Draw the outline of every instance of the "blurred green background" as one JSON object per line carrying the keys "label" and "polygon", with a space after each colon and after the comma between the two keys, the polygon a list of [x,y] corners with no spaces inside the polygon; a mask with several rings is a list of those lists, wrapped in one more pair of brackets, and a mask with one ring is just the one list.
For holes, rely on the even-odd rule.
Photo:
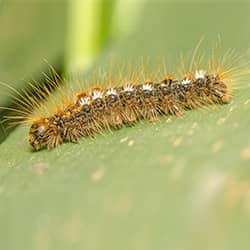
{"label": "blurred green background", "polygon": [[[178,249],[205,249],[222,250],[249,249],[250,205],[250,146],[249,127],[250,89],[248,76],[241,89],[237,90],[231,104],[204,110],[193,110],[180,118],[164,117],[156,124],[141,122],[134,127],[99,135],[94,139],[82,139],[78,145],[65,144],[52,151],[32,152],[27,142],[27,128],[20,126],[8,134],[4,126],[1,131],[2,142],[0,146],[0,249],[8,250],[25,249],[109,249]],[[206,51],[212,47],[219,34],[222,41],[222,49],[234,48],[248,60],[250,56],[250,34],[249,30],[250,16],[250,1],[226,0],[222,1],[146,0],[35,0],[1,0],[0,5],[0,80],[20,90],[32,79],[44,81],[41,72],[48,72],[48,62],[66,77],[75,72],[82,80],[92,77],[98,68],[108,68],[110,63],[123,64],[129,60],[134,61],[143,56],[152,58],[151,69],[159,66],[154,64],[154,59],[163,59],[174,68],[178,66],[180,52],[190,53],[201,38],[205,37],[201,47]],[[13,101],[7,88],[0,85],[0,106],[10,106]]]}

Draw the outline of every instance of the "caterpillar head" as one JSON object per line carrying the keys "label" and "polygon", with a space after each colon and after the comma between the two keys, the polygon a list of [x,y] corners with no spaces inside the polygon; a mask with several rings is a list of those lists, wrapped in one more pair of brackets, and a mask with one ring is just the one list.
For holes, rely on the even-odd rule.
{"label": "caterpillar head", "polygon": [[34,121],[30,128],[29,133],[29,142],[32,147],[36,150],[39,150],[45,146],[47,141],[47,133],[46,133],[48,129],[48,119],[46,118],[41,118],[39,119]]}

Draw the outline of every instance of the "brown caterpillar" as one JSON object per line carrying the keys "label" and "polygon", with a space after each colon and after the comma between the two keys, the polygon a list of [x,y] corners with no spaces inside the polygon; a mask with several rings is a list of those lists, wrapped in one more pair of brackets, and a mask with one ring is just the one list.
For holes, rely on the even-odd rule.
{"label": "brown caterpillar", "polygon": [[[241,76],[247,73],[240,67],[231,66],[222,68],[222,62],[227,63],[226,57],[234,55],[228,52],[219,63],[215,65],[214,61],[209,61],[207,66],[208,71],[198,68],[192,72],[185,73],[183,77],[178,79],[168,75],[162,80],[149,80],[141,82],[129,81],[108,86],[100,87],[92,87],[88,90],[72,91],[69,95],[61,91],[61,103],[59,106],[57,100],[51,92],[50,87],[45,86],[42,92],[34,85],[31,85],[33,90],[37,92],[37,96],[31,96],[29,92],[25,91],[21,94],[19,91],[15,101],[21,109],[15,109],[16,114],[7,116],[7,120],[13,121],[18,123],[30,121],[31,123],[28,136],[28,141],[35,151],[45,148],[51,149],[64,142],[78,142],[81,137],[93,136],[100,131],[115,128],[120,128],[125,125],[131,125],[142,119],[154,122],[162,115],[166,116],[170,115],[181,116],[186,110],[214,104],[223,104],[229,102],[234,84]],[[48,98],[49,95],[54,101],[53,111],[49,110],[43,111],[46,106],[40,102],[41,97]],[[50,85],[59,89],[57,80],[49,79]],[[33,112],[34,109],[40,112]]]}
{"label": "brown caterpillar", "polygon": [[36,151],[45,147],[50,149],[65,141],[72,142],[78,142],[79,138],[83,136],[91,136],[103,129],[118,128],[125,124],[131,124],[140,119],[146,119],[152,122],[156,121],[159,115],[182,115],[185,109],[192,109],[204,105],[216,103],[222,104],[229,101],[230,92],[226,84],[220,79],[218,75],[207,74],[202,70],[195,72],[195,78],[193,79],[190,74],[186,74],[182,80],[175,80],[170,77],[166,77],[162,82],[145,82],[141,84],[128,83],[122,86],[104,89],[98,88],[94,88],[88,93],[82,92],[77,94],[75,100],[61,111],[49,117],[44,117],[34,122],[31,127],[29,133],[29,142]]}

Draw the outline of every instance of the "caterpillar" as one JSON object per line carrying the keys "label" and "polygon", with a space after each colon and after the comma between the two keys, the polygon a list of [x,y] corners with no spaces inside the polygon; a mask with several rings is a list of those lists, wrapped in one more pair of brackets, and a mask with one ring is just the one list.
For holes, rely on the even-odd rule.
{"label": "caterpillar", "polygon": [[[14,100],[19,108],[14,108],[15,114],[6,116],[6,119],[15,123],[20,123],[24,122],[30,124],[28,135],[28,142],[35,151],[46,148],[51,149],[65,142],[70,142],[77,143],[81,137],[91,137],[103,130],[119,129],[124,126],[131,125],[142,119],[152,122],[156,122],[160,116],[182,116],[186,110],[196,109],[205,106],[217,104],[225,104],[230,101],[235,83],[241,77],[246,74],[241,65],[224,67],[228,62],[228,58],[236,58],[232,51],[225,54],[217,64],[213,58],[209,60],[205,67],[201,68],[197,67],[197,62],[192,62],[189,70],[184,73],[182,77],[175,77],[167,73],[162,79],[138,80],[125,81],[122,79],[114,83],[107,82],[94,87],[91,83],[87,89],[83,84],[77,91],[73,90],[68,94],[59,86],[57,77],[49,78],[48,83],[41,88],[34,84],[30,84],[32,90],[35,94],[25,90],[21,93],[16,90],[14,90],[17,95]],[[47,99],[51,98],[54,105],[48,110],[45,103],[41,102],[43,98]],[[59,90],[60,105],[51,90],[55,88]]]}

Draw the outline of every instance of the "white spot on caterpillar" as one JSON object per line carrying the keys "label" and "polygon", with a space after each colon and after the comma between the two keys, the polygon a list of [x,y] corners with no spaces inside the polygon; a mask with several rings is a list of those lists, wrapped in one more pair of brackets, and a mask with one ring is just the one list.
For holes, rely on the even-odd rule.
{"label": "white spot on caterpillar", "polygon": [[82,105],[89,105],[90,103],[90,98],[88,97],[81,97],[79,101],[79,104]]}
{"label": "white spot on caterpillar", "polygon": [[181,82],[182,85],[186,85],[190,84],[192,80],[189,78],[185,78],[187,79],[183,79]]}
{"label": "white spot on caterpillar", "polygon": [[109,88],[107,91],[107,95],[117,95],[117,91],[113,88]]}
{"label": "white spot on caterpillar", "polygon": [[94,90],[92,94],[92,99],[94,100],[100,98],[102,98],[103,94],[103,92],[99,90]]}
{"label": "white spot on caterpillar", "polygon": [[128,84],[123,87],[124,91],[133,91],[134,90],[134,86],[130,84]]}
{"label": "white spot on caterpillar", "polygon": [[143,84],[142,88],[144,89],[142,90],[147,90],[152,91],[153,89],[153,88],[152,84],[146,83],[144,84]]}
{"label": "white spot on caterpillar", "polygon": [[200,79],[204,79],[206,74],[206,71],[201,69],[202,70],[196,70],[195,75],[195,79],[198,80]]}

